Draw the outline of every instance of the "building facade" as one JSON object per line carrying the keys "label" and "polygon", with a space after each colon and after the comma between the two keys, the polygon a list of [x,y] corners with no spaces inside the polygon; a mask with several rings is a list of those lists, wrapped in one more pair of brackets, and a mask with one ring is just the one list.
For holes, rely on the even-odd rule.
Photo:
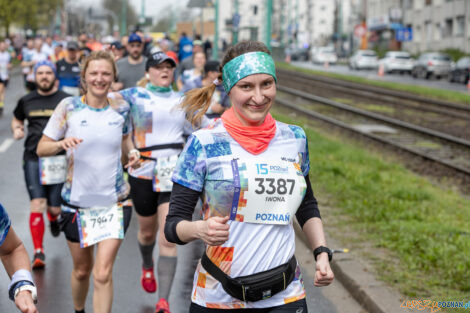
{"label": "building facade", "polygon": [[413,29],[413,40],[409,42],[404,42],[403,48],[413,53],[419,53],[427,51],[438,51],[452,48],[461,50],[470,54],[470,0],[403,0],[404,16],[404,24]]}

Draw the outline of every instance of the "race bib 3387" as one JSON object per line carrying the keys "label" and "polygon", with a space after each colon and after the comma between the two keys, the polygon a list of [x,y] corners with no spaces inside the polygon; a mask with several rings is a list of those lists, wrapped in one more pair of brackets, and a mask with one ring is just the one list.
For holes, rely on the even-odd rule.
{"label": "race bib 3387", "polygon": [[291,162],[278,160],[272,160],[246,159],[244,160],[232,160],[232,168],[234,179],[235,190],[230,217],[231,220],[253,223],[274,224],[289,224],[301,203],[306,191],[306,183],[299,164]]}

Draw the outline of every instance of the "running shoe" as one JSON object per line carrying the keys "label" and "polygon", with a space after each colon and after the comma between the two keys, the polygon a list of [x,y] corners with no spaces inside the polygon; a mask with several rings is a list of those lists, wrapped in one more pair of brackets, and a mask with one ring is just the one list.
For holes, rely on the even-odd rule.
{"label": "running shoe", "polygon": [[166,299],[163,298],[162,297],[156,305],[156,308],[155,313],[170,313],[169,306],[169,305]]}
{"label": "running shoe", "polygon": [[50,221],[50,230],[53,237],[58,237],[60,234],[60,226],[57,218],[55,221]]}
{"label": "running shoe", "polygon": [[33,260],[32,263],[32,269],[41,269],[45,267],[45,255],[43,250],[41,249],[37,249],[34,254]]}
{"label": "running shoe", "polygon": [[155,293],[157,289],[157,283],[154,275],[154,271],[153,267],[149,269],[143,268],[142,269],[141,284],[143,289],[148,293]]}

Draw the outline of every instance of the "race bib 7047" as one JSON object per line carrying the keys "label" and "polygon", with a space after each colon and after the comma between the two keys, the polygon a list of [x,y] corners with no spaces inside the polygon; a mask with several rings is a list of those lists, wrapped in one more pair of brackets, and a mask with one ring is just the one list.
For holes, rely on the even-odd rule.
{"label": "race bib 7047", "polygon": [[273,161],[269,160],[249,159],[250,160],[232,160],[232,168],[234,179],[235,190],[230,217],[231,220],[254,223],[275,224],[289,224],[301,203],[306,191],[306,183],[301,171],[299,164],[291,162],[277,160]]}
{"label": "race bib 7047", "polygon": [[120,239],[124,239],[124,227],[123,208],[121,204],[117,204],[110,207],[95,207],[79,209],[78,218],[78,224],[80,240],[80,246],[83,248],[93,245],[103,240],[113,238]]}

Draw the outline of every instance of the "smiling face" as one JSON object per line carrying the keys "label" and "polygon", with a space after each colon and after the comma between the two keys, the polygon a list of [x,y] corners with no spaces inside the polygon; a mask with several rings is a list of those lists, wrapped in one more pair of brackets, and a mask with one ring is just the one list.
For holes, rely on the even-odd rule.
{"label": "smiling face", "polygon": [[174,69],[174,68],[170,62],[166,61],[162,63],[154,66],[152,66],[148,69],[149,79],[152,84],[156,86],[165,87],[169,87],[173,81]]}
{"label": "smiling face", "polygon": [[206,58],[204,53],[203,52],[199,52],[195,54],[194,55],[193,59],[194,67],[198,69],[203,69],[204,66],[206,62]]}
{"label": "smiling face", "polygon": [[86,70],[85,75],[85,82],[87,89],[87,94],[90,93],[94,96],[99,98],[106,97],[108,92],[111,85],[114,80],[114,73],[112,64],[107,60],[103,59],[99,59],[90,61]]}
{"label": "smiling face", "polygon": [[276,94],[276,87],[274,78],[270,75],[266,74],[254,74],[244,78],[237,82],[229,92],[229,96],[234,109],[235,114],[242,124],[248,126],[256,126],[262,124],[274,101]]}

